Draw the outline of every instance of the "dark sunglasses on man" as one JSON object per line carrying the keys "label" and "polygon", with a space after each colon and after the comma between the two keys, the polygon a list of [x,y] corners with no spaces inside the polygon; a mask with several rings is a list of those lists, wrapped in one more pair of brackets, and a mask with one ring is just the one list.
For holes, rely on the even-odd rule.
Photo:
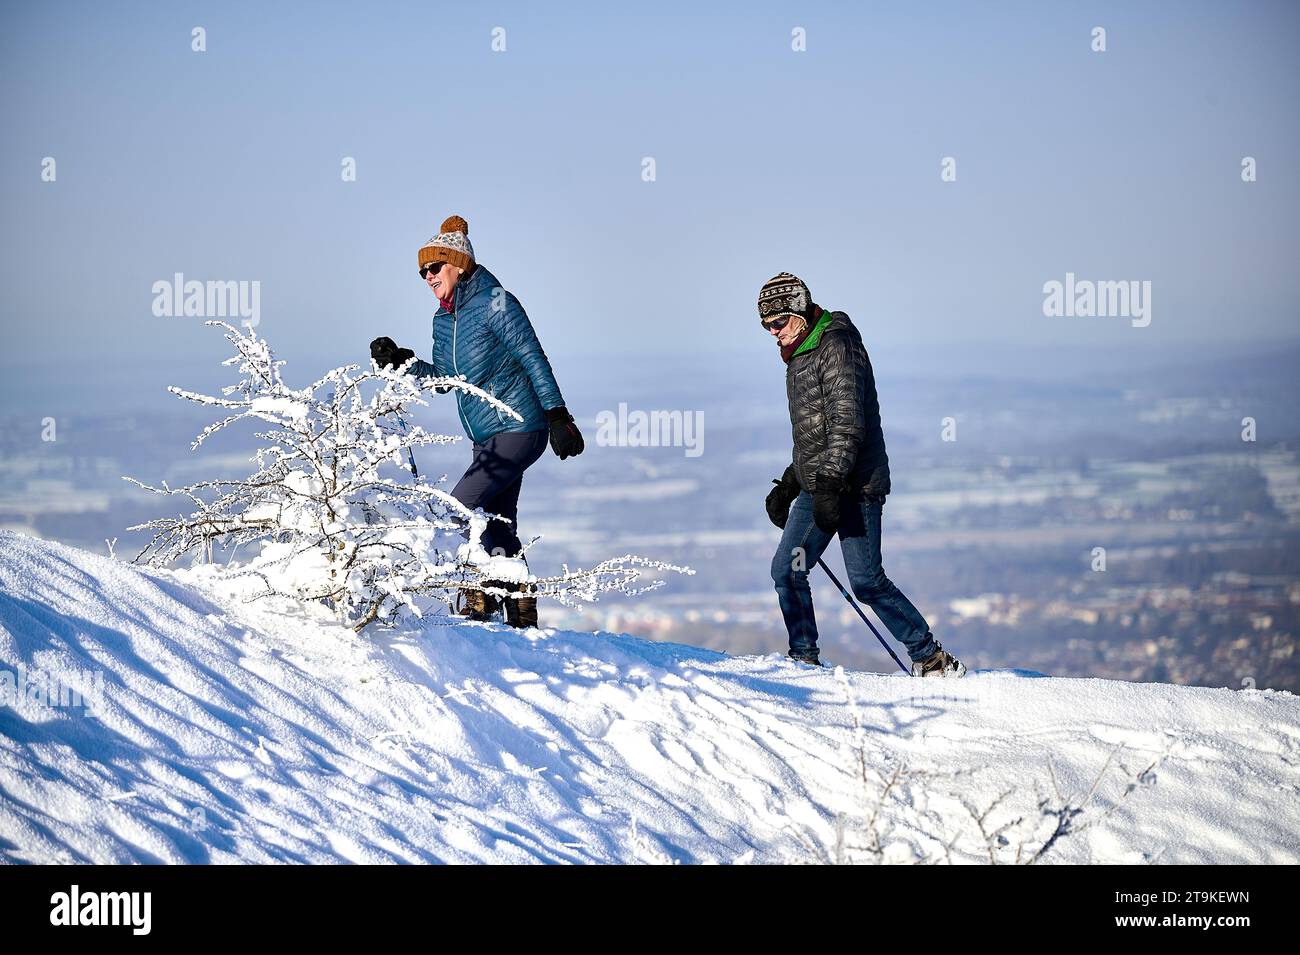
{"label": "dark sunglasses on man", "polygon": [[761,321],[762,327],[766,330],[773,330],[780,331],[784,329],[793,316],[787,314],[779,316],[775,318],[763,320]]}

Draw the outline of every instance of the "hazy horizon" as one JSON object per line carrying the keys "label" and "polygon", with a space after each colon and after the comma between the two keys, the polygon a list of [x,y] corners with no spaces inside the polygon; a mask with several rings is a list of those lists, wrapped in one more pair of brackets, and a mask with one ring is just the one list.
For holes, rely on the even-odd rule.
{"label": "hazy horizon", "polygon": [[[366,342],[381,333],[426,352],[433,300],[416,275],[415,250],[451,212],[466,216],[477,255],[526,305],[563,385],[581,382],[584,362],[635,364],[675,350],[715,354],[754,369],[773,357],[756,324],[756,289],[781,268],[801,274],[820,303],[850,312],[874,349],[963,350],[964,343],[1044,349],[1065,370],[1084,347],[1132,355],[1137,368],[1185,345],[1232,347],[1296,339],[1300,187],[1286,166],[1299,151],[1300,73],[1293,49],[1300,8],[1286,3],[971,7],[946,3],[906,9],[748,4],[743,17],[693,4],[644,9],[510,4],[437,15],[419,5],[314,6],[311,16],[258,4],[134,6],[11,4],[3,12],[0,183],[5,364],[43,369],[205,364],[220,351],[200,319],[154,316],[152,284],[173,278],[260,283],[260,331],[293,366],[366,360]],[[1070,273],[1085,281],[1151,282],[1151,324],[1138,328],[1127,317],[1047,318],[1042,287]],[[53,373],[25,387],[53,391],[66,376]],[[1242,182],[1243,156],[1258,162],[1258,181]],[[1093,27],[1106,28],[1107,51],[1091,50]],[[191,51],[193,27],[206,29],[206,52]],[[955,158],[957,181],[940,181],[944,157]],[[41,181],[44,157],[56,160],[56,181]],[[341,178],[345,156],[356,160],[356,181]],[[805,30],[807,50],[792,50],[793,30]],[[655,159],[655,181],[643,181],[643,158]],[[491,49],[499,26],[506,50]]]}

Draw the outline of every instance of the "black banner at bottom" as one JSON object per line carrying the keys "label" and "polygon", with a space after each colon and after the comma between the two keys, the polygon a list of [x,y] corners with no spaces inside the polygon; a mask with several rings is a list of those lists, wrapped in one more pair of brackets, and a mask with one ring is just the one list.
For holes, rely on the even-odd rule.
{"label": "black banner at bottom", "polygon": [[1047,933],[1064,943],[1104,938],[1185,944],[1193,938],[1224,946],[1267,939],[1280,925],[1275,880],[1283,873],[1272,867],[1001,867],[990,872],[976,867],[877,868],[707,867],[669,872],[633,866],[599,872],[593,867],[0,867],[0,915],[8,944],[22,939],[133,942],[342,941],[400,932],[479,931],[525,939],[537,932],[578,936],[609,930],[611,942],[631,931],[725,937],[731,942],[751,933],[762,938],[782,924],[839,931],[849,926],[874,942],[894,937],[987,936],[991,933]]}

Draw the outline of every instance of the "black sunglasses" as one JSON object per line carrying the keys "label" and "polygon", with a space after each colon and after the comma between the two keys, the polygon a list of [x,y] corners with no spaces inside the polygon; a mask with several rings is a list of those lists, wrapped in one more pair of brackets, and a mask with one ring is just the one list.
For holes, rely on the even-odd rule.
{"label": "black sunglasses", "polygon": [[784,329],[793,316],[788,315],[784,315],[768,320],[762,320],[761,323],[764,329],[780,331]]}
{"label": "black sunglasses", "polygon": [[428,263],[420,268],[420,274],[421,278],[426,280],[430,272],[438,272],[446,263],[444,262],[436,262],[432,263]]}

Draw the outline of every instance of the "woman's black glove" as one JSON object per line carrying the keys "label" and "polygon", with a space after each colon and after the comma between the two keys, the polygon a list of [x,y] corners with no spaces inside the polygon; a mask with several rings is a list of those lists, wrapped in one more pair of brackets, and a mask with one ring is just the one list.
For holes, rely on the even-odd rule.
{"label": "woman's black glove", "polygon": [[787,523],[789,508],[800,492],[800,488],[792,465],[787,467],[781,479],[774,479],[772,483],[776,486],[767,494],[765,505],[769,518],[774,525],[783,529]]}
{"label": "woman's black glove", "polygon": [[554,452],[561,460],[580,454],[584,450],[585,442],[571,415],[563,405],[545,411],[550,433],[550,443]]}
{"label": "woman's black glove", "polygon": [[382,368],[388,366],[399,367],[405,362],[415,357],[414,351],[407,348],[400,348],[390,337],[382,336],[373,340],[370,344],[371,358]]}
{"label": "woman's black glove", "polygon": [[816,488],[813,494],[813,504],[814,520],[818,528],[829,535],[835,533],[839,526],[841,502],[844,491],[844,483],[842,479],[818,474],[816,481]]}

